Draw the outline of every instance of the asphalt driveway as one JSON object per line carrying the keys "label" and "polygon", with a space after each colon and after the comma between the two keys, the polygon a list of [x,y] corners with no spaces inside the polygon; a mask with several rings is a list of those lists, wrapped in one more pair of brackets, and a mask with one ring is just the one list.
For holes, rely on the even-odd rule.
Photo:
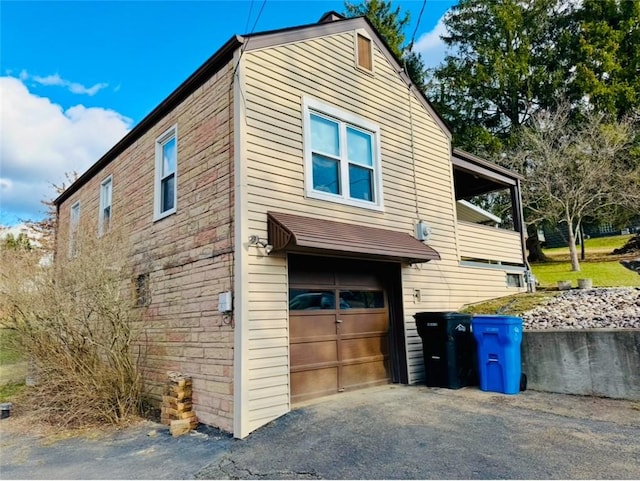
{"label": "asphalt driveway", "polygon": [[17,418],[0,421],[0,479],[420,479],[541,479],[637,479],[640,474],[640,403],[526,391],[515,396],[481,392],[476,387],[452,390],[411,386],[386,386],[336,396],[298,409],[264,427],[242,441],[235,440],[217,430],[203,427],[195,434],[172,439],[165,426],[147,423],[114,433],[63,439],[38,438],[28,434],[28,425],[15,430]]}

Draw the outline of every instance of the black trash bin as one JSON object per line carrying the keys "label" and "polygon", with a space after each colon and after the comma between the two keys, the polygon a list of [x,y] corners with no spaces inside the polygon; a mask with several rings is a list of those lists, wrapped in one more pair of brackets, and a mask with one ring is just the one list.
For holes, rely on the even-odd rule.
{"label": "black trash bin", "polygon": [[418,333],[422,339],[426,381],[426,385],[430,387],[442,387],[456,389],[466,386],[477,385],[477,353],[476,342],[471,331],[472,315],[454,312],[421,312],[414,315]]}

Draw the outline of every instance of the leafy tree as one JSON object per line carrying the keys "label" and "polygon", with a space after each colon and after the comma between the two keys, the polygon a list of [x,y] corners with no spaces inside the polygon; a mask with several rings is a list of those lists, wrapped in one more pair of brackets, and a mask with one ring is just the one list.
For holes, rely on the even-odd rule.
{"label": "leafy tree", "polygon": [[[428,80],[428,93],[436,108],[452,128],[454,145],[481,156],[498,160],[502,151],[510,145],[512,132],[525,124],[540,108],[549,108],[563,91],[568,67],[564,57],[557,55],[557,49],[568,22],[571,6],[561,0],[462,0],[444,17],[448,33],[443,39],[448,46],[450,53],[441,65],[432,71]],[[536,224],[529,224],[527,245],[530,261],[546,260],[539,243]]]}
{"label": "leafy tree", "polygon": [[580,268],[576,246],[576,235],[585,217],[596,217],[609,209],[624,207],[640,213],[640,170],[632,163],[620,162],[620,158],[628,158],[637,129],[629,119],[613,120],[603,112],[586,112],[582,123],[572,122],[570,106],[565,103],[554,111],[542,111],[531,118],[531,125],[521,130],[517,147],[508,158],[511,167],[525,175],[527,179],[523,193],[523,199],[528,208],[529,222],[547,221],[556,224],[563,221],[567,226],[572,270],[579,272]]}
{"label": "leafy tree", "polygon": [[408,26],[410,19],[410,12],[401,13],[401,7],[392,8],[392,1],[378,0],[364,0],[360,3],[352,3],[345,0],[345,16],[349,17],[366,16],[384,40],[394,55],[403,62],[405,70],[412,80],[420,90],[424,91],[426,87],[425,78],[425,66],[420,54],[412,50],[413,45],[405,43],[404,29]]}

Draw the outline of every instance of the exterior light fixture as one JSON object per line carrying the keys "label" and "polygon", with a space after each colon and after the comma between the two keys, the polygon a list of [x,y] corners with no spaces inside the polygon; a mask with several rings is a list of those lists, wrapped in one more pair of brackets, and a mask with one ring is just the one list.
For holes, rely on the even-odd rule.
{"label": "exterior light fixture", "polygon": [[273,250],[273,246],[269,244],[267,240],[262,239],[257,235],[250,235],[249,238],[249,245],[255,245],[260,246],[264,248],[266,253],[269,254]]}

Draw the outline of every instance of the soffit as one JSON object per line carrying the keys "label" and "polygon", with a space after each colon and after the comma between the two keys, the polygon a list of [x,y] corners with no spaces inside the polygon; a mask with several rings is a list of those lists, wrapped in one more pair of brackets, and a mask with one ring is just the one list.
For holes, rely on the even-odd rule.
{"label": "soffit", "polygon": [[463,199],[468,199],[481,194],[492,192],[517,186],[518,180],[524,179],[521,175],[496,164],[480,158],[466,152],[454,148],[452,159],[456,200]]}

